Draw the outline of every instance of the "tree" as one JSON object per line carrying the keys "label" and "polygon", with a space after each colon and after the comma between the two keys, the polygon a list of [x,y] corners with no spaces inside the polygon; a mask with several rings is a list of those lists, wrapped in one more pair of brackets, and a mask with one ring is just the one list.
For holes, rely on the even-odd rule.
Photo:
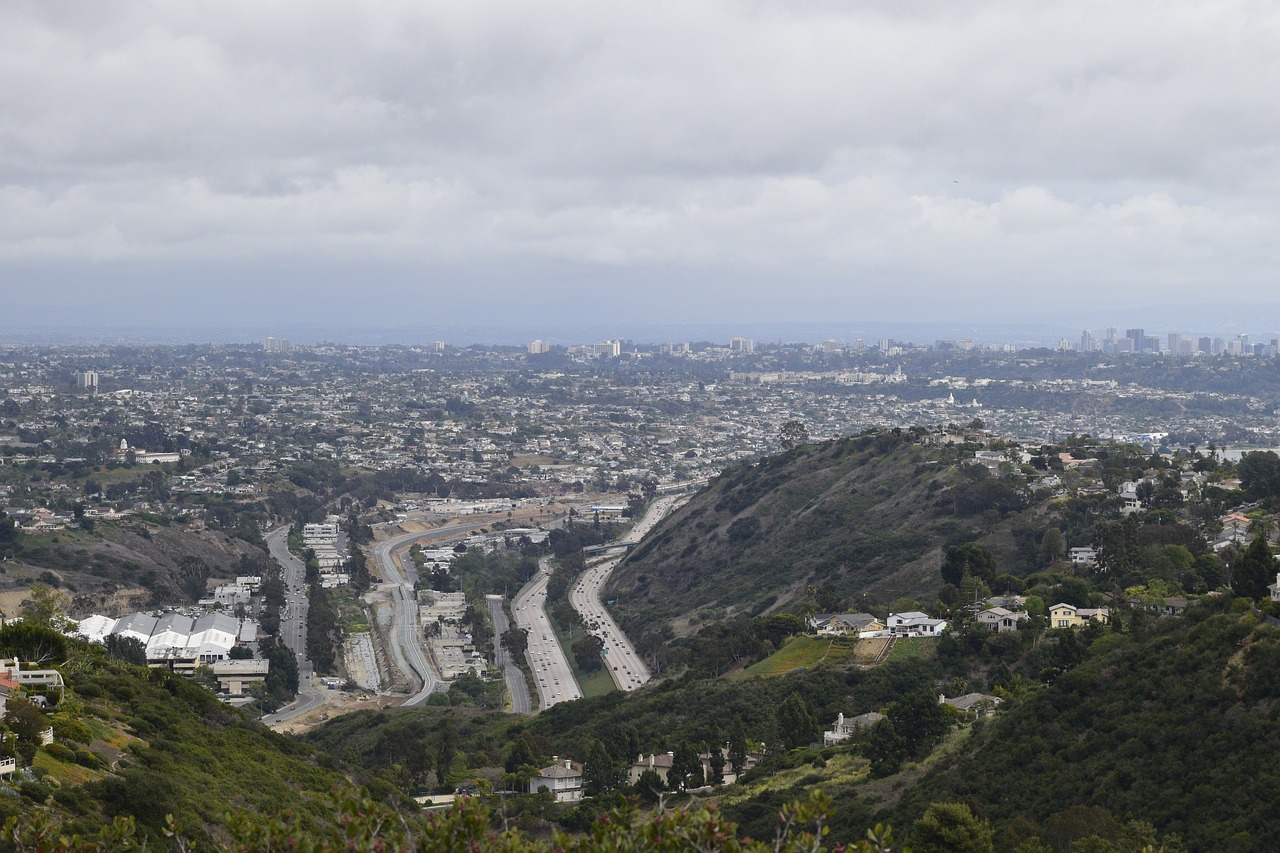
{"label": "tree", "polygon": [[887,716],[893,721],[895,730],[902,736],[915,755],[924,755],[945,732],[947,724],[946,716],[941,704],[931,688],[926,686],[907,693],[889,707]]}
{"label": "tree", "polygon": [[913,826],[911,838],[914,853],[994,853],[993,832],[987,821],[975,816],[967,805],[959,803],[934,803]]}
{"label": "tree", "polygon": [[1237,473],[1241,481],[1242,488],[1254,499],[1263,500],[1280,496],[1280,456],[1271,451],[1244,453],[1237,465]]}
{"label": "tree", "polygon": [[636,791],[645,802],[657,802],[663,789],[663,783],[660,775],[653,768],[646,768],[640,775],[635,784]]}
{"label": "tree", "polygon": [[820,725],[807,701],[797,692],[793,692],[782,703],[778,712],[778,727],[786,748],[791,749],[807,746],[819,740],[821,733]]}
{"label": "tree", "polygon": [[966,574],[979,579],[989,586],[994,584],[997,572],[995,558],[986,546],[976,542],[970,542],[948,547],[942,564],[941,571],[944,582],[960,587]]}
{"label": "tree", "polygon": [[810,439],[809,431],[803,422],[796,420],[789,420],[780,426],[778,435],[779,441],[784,450],[790,450],[799,445],[808,443]]}
{"label": "tree", "polygon": [[528,633],[526,629],[513,626],[503,632],[500,638],[502,645],[513,658],[518,659],[526,653],[528,639]]}
{"label": "tree", "polygon": [[67,638],[59,631],[47,626],[25,620],[18,622],[11,622],[0,629],[0,651],[6,655],[39,664],[50,663],[59,663],[65,660],[67,655]]}
{"label": "tree", "polygon": [[571,649],[578,667],[584,672],[590,673],[600,670],[603,665],[602,655],[603,643],[599,638],[589,634],[586,634],[573,642]]}
{"label": "tree", "polygon": [[729,736],[729,761],[735,773],[740,776],[745,771],[748,751],[745,734],[740,720],[735,718],[731,724]]}
{"label": "tree", "polygon": [[599,796],[613,790],[620,785],[622,780],[618,767],[601,742],[595,738],[589,738],[584,758],[583,777],[584,793],[589,796]]}
{"label": "tree", "polygon": [[667,784],[668,788],[675,791],[683,790],[693,787],[699,787],[705,783],[702,764],[697,752],[688,740],[682,740],[677,746],[673,754],[672,765],[668,773]]}
{"label": "tree", "polygon": [[864,749],[864,753],[871,765],[871,772],[874,777],[879,778],[896,773],[907,753],[907,745],[896,729],[891,718],[887,717],[876,722],[870,729]]}
{"label": "tree", "polygon": [[0,510],[0,559],[7,557],[15,556],[19,550],[19,542],[15,522]]}
{"label": "tree", "polygon": [[49,720],[34,703],[15,697],[8,700],[5,715],[5,721],[11,731],[18,735],[17,750],[29,765],[36,751],[42,743],[42,732],[49,727]]}
{"label": "tree", "polygon": [[42,583],[34,583],[29,589],[28,597],[21,605],[23,621],[61,631],[66,626],[65,610],[68,600],[67,594]]}
{"label": "tree", "polygon": [[1065,542],[1060,530],[1055,526],[1045,531],[1041,544],[1042,559],[1047,564],[1052,564],[1061,558],[1066,551]]}
{"label": "tree", "polygon": [[520,773],[529,768],[536,768],[538,761],[537,753],[527,734],[522,734],[513,741],[504,761],[504,768],[507,773],[515,774]]}
{"label": "tree", "polygon": [[1254,537],[1241,558],[1237,561],[1233,571],[1232,586],[1237,595],[1256,600],[1262,599],[1268,595],[1268,585],[1275,579],[1276,563],[1272,556],[1265,534],[1260,533]]}
{"label": "tree", "polygon": [[[127,663],[142,666],[147,666],[146,646],[137,638],[115,634],[111,634],[104,638],[104,645],[109,656],[123,661]],[[233,647],[233,652],[240,647]]]}
{"label": "tree", "polygon": [[452,718],[446,718],[438,732],[435,745],[435,768],[438,784],[444,786],[457,751],[458,735],[455,723]]}

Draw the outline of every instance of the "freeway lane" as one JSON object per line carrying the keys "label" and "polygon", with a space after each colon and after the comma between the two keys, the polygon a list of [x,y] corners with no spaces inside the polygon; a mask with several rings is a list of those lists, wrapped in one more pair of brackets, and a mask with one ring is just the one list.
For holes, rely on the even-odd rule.
{"label": "freeway lane", "polygon": [[501,641],[502,634],[509,629],[509,623],[502,604],[503,600],[502,595],[486,595],[486,600],[495,635],[494,650],[495,664],[502,670],[512,701],[513,713],[528,714],[532,712],[530,696],[523,671],[513,662]]}
{"label": "freeway lane", "polygon": [[549,556],[539,561],[539,571],[515,596],[512,607],[517,626],[528,631],[528,644],[526,656],[536,680],[535,686],[539,695],[539,709],[546,709],[557,703],[582,697],[580,688],[545,611],[547,585],[550,575]]}
{"label": "freeway lane", "polygon": [[416,569],[398,565],[393,552],[415,541],[447,533],[447,527],[426,533],[414,533],[392,538],[375,544],[373,551],[383,582],[378,588],[389,595],[392,603],[392,622],[388,629],[388,642],[394,663],[411,681],[420,685],[420,689],[403,704],[414,705],[421,703],[434,691],[447,689],[429,661],[420,624],[419,611],[414,588]]}
{"label": "freeway lane", "polygon": [[306,620],[308,604],[305,588],[305,565],[289,551],[287,545],[288,527],[280,527],[265,536],[271,556],[281,565],[287,603],[281,615],[280,636],[290,650],[294,652],[298,664],[299,690],[294,702],[262,718],[262,722],[270,725],[290,720],[324,704],[324,693],[316,689],[313,683],[313,671],[311,663],[306,657]]}
{"label": "freeway lane", "polygon": [[[636,653],[631,643],[601,603],[600,592],[615,567],[620,563],[622,558],[618,557],[587,569],[569,591],[570,603],[580,615],[586,628],[603,642],[606,668],[618,688],[625,691],[635,690],[650,679],[650,673]],[[674,509],[683,500],[675,496],[666,496],[654,501],[640,521],[617,544],[637,544],[657,523]]]}
{"label": "freeway lane", "polygon": [[388,631],[391,656],[394,663],[412,683],[421,684],[420,688],[403,705],[419,705],[433,692],[446,690],[447,686],[437,673],[428,656],[415,593],[416,568],[395,558],[395,553],[418,541],[447,539],[471,533],[477,526],[488,522],[477,519],[466,523],[442,526],[424,532],[404,534],[373,544],[373,555],[383,581],[378,587],[392,599],[392,623]]}

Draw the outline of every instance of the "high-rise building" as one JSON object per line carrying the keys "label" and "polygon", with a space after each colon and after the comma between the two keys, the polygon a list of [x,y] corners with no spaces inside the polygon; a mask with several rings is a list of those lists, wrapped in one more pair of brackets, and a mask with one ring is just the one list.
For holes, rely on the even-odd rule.
{"label": "high-rise building", "polygon": [[534,340],[527,345],[527,350],[528,354],[543,354],[549,351],[550,346],[545,340]]}
{"label": "high-rise building", "polygon": [[1182,354],[1182,337],[1180,333],[1172,332],[1167,334],[1168,344],[1168,349],[1169,353],[1176,356]]}
{"label": "high-rise building", "polygon": [[1131,352],[1140,353],[1144,351],[1144,346],[1146,338],[1144,329],[1138,328],[1126,330],[1126,337],[1132,341]]}
{"label": "high-rise building", "polygon": [[731,352],[746,354],[750,354],[754,352],[754,340],[742,337],[732,337],[729,343],[729,348]]}
{"label": "high-rise building", "polygon": [[1213,352],[1213,342],[1211,337],[1207,336],[1203,336],[1198,339],[1198,350],[1200,353],[1209,354]]}
{"label": "high-rise building", "polygon": [[1094,352],[1097,348],[1097,344],[1091,331],[1087,329],[1082,332],[1080,343],[1080,351],[1085,353]]}
{"label": "high-rise building", "polygon": [[87,371],[76,374],[77,385],[80,389],[95,392],[97,391],[99,382],[99,374],[94,371]]}

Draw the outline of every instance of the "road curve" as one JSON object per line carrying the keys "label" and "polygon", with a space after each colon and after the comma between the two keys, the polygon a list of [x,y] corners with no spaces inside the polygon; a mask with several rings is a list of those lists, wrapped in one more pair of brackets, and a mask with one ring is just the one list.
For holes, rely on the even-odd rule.
{"label": "road curve", "polygon": [[419,610],[414,587],[417,570],[397,565],[393,551],[414,541],[441,534],[441,529],[427,533],[413,533],[392,538],[375,544],[372,550],[382,579],[379,589],[390,596],[392,604],[392,622],[387,631],[388,643],[394,663],[411,681],[421,686],[403,705],[421,704],[433,691],[447,689],[429,660],[420,623]]}

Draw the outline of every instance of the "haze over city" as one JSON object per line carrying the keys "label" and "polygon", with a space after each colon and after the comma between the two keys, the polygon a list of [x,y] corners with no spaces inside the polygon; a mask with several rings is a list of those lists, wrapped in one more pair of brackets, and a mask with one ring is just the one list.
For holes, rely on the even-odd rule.
{"label": "haze over city", "polygon": [[555,338],[554,328],[583,330],[580,341],[680,327],[779,339],[788,324],[830,323],[808,337],[902,336],[903,323],[923,324],[919,336],[1052,341],[1112,325],[1201,334],[1273,333],[1279,216],[1277,8],[1244,2],[1140,4],[830,3],[460,4],[388,2],[178,4],[10,2],[0,12],[0,48],[4,61],[0,135],[0,333],[70,337],[110,329],[138,337],[250,339],[274,332],[304,339],[431,339],[421,329],[476,328],[476,340]]}

